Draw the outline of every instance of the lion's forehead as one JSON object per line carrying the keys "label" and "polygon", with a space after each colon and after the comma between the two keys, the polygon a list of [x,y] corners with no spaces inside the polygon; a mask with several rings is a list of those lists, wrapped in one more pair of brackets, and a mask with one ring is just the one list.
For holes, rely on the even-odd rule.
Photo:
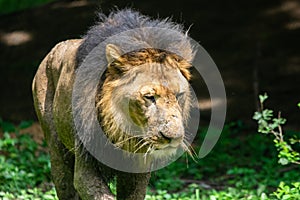
{"label": "lion's forehead", "polygon": [[141,93],[154,93],[158,94],[177,93],[183,92],[187,90],[189,85],[188,82],[178,69],[172,68],[168,68],[160,65],[154,64],[149,65],[141,66],[139,70],[137,72],[138,76],[135,77],[135,82],[140,85],[140,89]]}
{"label": "lion's forehead", "polygon": [[171,94],[176,94],[180,92],[180,88],[178,84],[166,84],[165,81],[161,81],[163,82],[152,83],[147,85],[141,86],[140,90],[138,91],[142,94],[140,95],[147,95],[147,94],[163,96],[167,96]]}

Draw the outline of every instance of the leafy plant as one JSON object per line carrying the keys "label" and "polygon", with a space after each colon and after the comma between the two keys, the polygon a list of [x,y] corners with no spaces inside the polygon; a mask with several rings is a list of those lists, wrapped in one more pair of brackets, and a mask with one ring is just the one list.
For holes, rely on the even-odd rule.
{"label": "leafy plant", "polygon": [[28,197],[43,197],[43,199],[51,199],[50,197],[53,192],[49,186],[43,189],[50,190],[49,194],[41,188],[35,188],[46,182],[50,182],[50,163],[48,154],[40,150],[38,145],[29,134],[20,134],[20,130],[31,126],[32,122],[21,122],[19,126],[14,126],[12,123],[6,122],[0,119],[0,127],[3,133],[2,137],[0,137],[0,199],[19,199],[20,195],[26,199],[33,199]]}
{"label": "leafy plant", "polygon": [[[146,199],[169,199],[173,200],[182,199],[220,200],[250,199],[255,200],[272,200],[277,198],[271,195],[281,181],[289,185],[292,182],[299,182],[298,173],[295,169],[286,171],[282,166],[277,164],[276,154],[277,155],[276,149],[268,138],[263,138],[257,134],[246,134],[252,130],[240,121],[227,123],[224,128],[219,141],[210,154],[204,158],[196,162],[189,158],[183,156],[175,162],[165,168],[154,173],[150,183],[150,188]],[[199,133],[195,143],[200,143],[205,135],[206,130],[204,127]],[[181,184],[177,186],[176,180],[181,180]],[[174,179],[174,187],[169,186]],[[194,150],[198,151],[197,146]]]}
{"label": "leafy plant", "polygon": [[[251,130],[240,121],[226,124],[218,143],[211,153],[206,157],[195,162],[191,157],[183,156],[175,162],[165,168],[153,173],[145,200],[234,200],[239,199],[266,200],[283,199],[289,197],[292,199],[299,199],[297,195],[299,192],[299,174],[297,170],[287,170],[282,166],[277,164],[276,149],[267,137],[262,137],[257,134],[246,134]],[[20,134],[20,130],[31,125],[31,122],[23,122],[17,126],[0,119],[0,124],[3,134],[0,133],[0,199],[6,200],[25,199],[58,200],[53,185],[50,181],[50,164],[48,154],[40,150],[40,146],[27,134]],[[205,135],[206,129],[202,127],[194,144],[200,144]],[[196,152],[198,152],[197,145],[194,145]],[[111,189],[116,192],[114,185]]]}
{"label": "leafy plant", "polygon": [[[259,96],[260,106],[261,106],[260,111],[255,112],[253,118],[253,119],[257,121],[258,125],[258,132],[265,134],[271,134],[276,138],[273,140],[278,151],[279,163],[283,165],[290,164],[288,163],[300,164],[300,154],[292,148],[292,145],[298,143],[300,144],[300,140],[296,138],[292,138],[288,140],[288,141],[284,139],[284,133],[283,135],[282,125],[286,124],[286,119],[285,119],[281,117],[281,113],[279,112],[277,117],[273,117],[273,110],[268,109],[264,108],[264,103],[267,99],[268,98],[267,94],[264,94]],[[297,105],[300,106],[300,104]]]}
{"label": "leafy plant", "polygon": [[279,186],[275,192],[273,192],[272,196],[276,197],[277,199],[284,200],[296,199],[300,199],[300,182],[291,183],[291,185],[288,185],[283,182],[282,181],[279,185]]}
{"label": "leafy plant", "polygon": [[58,200],[55,189],[53,188],[50,190],[45,192],[40,188],[34,188],[32,189],[23,189],[17,193],[13,193],[6,191],[0,191],[0,199],[5,200],[11,200],[20,199],[29,200],[33,199],[38,200],[38,199],[47,200]]}

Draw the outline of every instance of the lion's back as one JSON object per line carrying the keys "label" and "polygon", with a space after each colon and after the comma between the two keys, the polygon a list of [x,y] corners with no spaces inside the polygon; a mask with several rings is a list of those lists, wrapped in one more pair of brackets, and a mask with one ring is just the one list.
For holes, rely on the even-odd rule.
{"label": "lion's back", "polygon": [[32,85],[33,96],[35,109],[39,120],[41,124],[46,137],[51,137],[50,134],[57,132],[61,140],[67,148],[72,149],[74,144],[74,138],[69,134],[74,134],[72,125],[71,102],[72,88],[76,66],[76,55],[78,48],[82,41],[80,40],[66,40],[68,41],[61,42],[54,47],[43,60],[38,69],[34,78]]}

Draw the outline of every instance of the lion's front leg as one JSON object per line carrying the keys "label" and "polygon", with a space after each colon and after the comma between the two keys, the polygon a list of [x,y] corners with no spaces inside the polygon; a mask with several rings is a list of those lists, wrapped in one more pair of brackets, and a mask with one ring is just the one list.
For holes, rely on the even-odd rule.
{"label": "lion's front leg", "polygon": [[150,173],[132,173],[118,172],[117,179],[117,199],[120,200],[144,200],[146,194],[146,190],[150,177]]}
{"label": "lion's front leg", "polygon": [[82,200],[115,200],[114,196],[109,189],[106,183],[102,177],[100,172],[92,156],[86,156],[87,152],[86,152],[82,154],[81,148],[76,148],[75,157],[75,163],[74,182],[74,186]]}

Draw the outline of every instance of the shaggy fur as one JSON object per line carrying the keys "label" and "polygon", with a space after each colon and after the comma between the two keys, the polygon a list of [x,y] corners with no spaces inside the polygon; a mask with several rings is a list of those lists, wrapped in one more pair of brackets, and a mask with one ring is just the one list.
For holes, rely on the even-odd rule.
{"label": "shaggy fur", "polygon": [[[91,28],[83,38],[83,42],[80,46],[77,53],[78,66],[80,66],[77,72],[77,78],[78,82],[75,83],[73,100],[74,98],[76,103],[74,107],[77,107],[75,115],[81,116],[82,121],[76,122],[79,128],[78,133],[81,134],[81,140],[85,143],[89,143],[94,140],[95,136],[89,131],[93,125],[98,126],[95,118],[94,108],[90,106],[94,100],[94,96],[90,94],[96,94],[98,85],[92,80],[98,80],[101,69],[108,65],[105,53],[105,47],[109,44],[113,44],[117,46],[121,52],[128,56],[128,53],[143,49],[161,49],[170,52],[177,57],[181,57],[186,63],[191,63],[195,53],[186,33],[181,25],[173,23],[169,19],[159,20],[155,20],[129,9],[112,12],[107,18],[104,14],[99,14],[100,20],[96,25]],[[89,59],[88,66],[83,62],[93,50],[97,50],[97,55]],[[189,78],[188,67],[191,65],[181,64],[181,71]]]}
{"label": "shaggy fur", "polygon": [[[119,57],[110,64],[106,73],[106,77],[103,85],[98,92],[99,96],[96,100],[96,107],[98,108],[99,118],[102,122],[107,137],[115,144],[119,147],[134,152],[140,149],[140,146],[150,147],[141,152],[151,152],[151,145],[152,149],[160,143],[169,143],[160,135],[156,133],[160,132],[154,127],[165,127],[164,130],[172,138],[180,129],[184,134],[183,125],[187,120],[190,104],[190,93],[187,80],[191,77],[188,69],[191,65],[180,57],[172,53],[163,50],[151,49],[143,49],[138,51],[130,52]],[[131,133],[133,124],[135,124],[140,128],[138,132],[144,135],[137,138],[134,133]],[[148,102],[147,97],[155,101],[155,111],[150,115],[146,116],[151,109],[150,105],[154,102]],[[170,153],[162,151],[159,155],[169,157]],[[128,109],[123,109],[119,105],[123,105],[128,101]],[[182,143],[182,146],[187,150],[188,144]],[[169,116],[177,116],[176,122]],[[129,110],[127,117],[124,111]],[[142,76],[142,82],[137,79]],[[180,93],[182,97],[175,97]],[[143,145],[143,143],[141,137],[147,145]],[[139,142],[142,145],[135,145]],[[157,83],[161,84],[158,87]]]}
{"label": "shaggy fur", "polygon": [[[141,200],[145,197],[146,189],[150,176],[149,170],[140,170],[139,164],[129,163],[130,174],[119,170],[118,166],[125,167],[125,156],[113,154],[116,146],[134,152],[141,150],[144,154],[156,152],[155,158],[162,155],[168,157],[180,147],[187,147],[184,143],[184,122],[188,117],[190,105],[190,94],[188,82],[190,77],[189,68],[194,55],[193,49],[186,34],[181,26],[173,23],[168,20],[153,20],[134,11],[128,9],[113,12],[107,17],[100,13],[100,21],[86,33],[83,39],[77,40],[70,40],[57,44],[41,63],[33,81],[33,95],[36,112],[44,132],[51,156],[51,172],[59,199],[81,199],[85,200],[104,199],[114,199],[106,182],[110,172],[117,176],[117,199],[132,200]],[[133,124],[132,120],[141,129],[147,129],[146,135],[138,140],[126,143],[129,136],[133,135],[128,124]],[[118,161],[118,165],[110,168],[96,159],[96,155],[111,154]],[[98,133],[101,129],[99,121],[104,128],[106,136],[116,145],[103,143],[95,138],[106,137]],[[90,144],[97,150],[96,154],[90,149],[84,144]],[[109,145],[113,147],[112,153],[107,149]],[[142,146],[148,147],[143,151]],[[128,108],[125,114],[124,107]],[[104,71],[108,65],[106,73]],[[101,74],[105,74],[101,79]]]}
{"label": "shaggy fur", "polygon": [[[127,38],[119,38],[114,44],[120,47],[123,52],[129,52],[129,50],[134,45],[144,45],[149,48],[166,49],[184,58],[189,62],[191,62],[194,56],[193,49],[187,37],[187,34],[184,30],[182,25],[171,22],[168,18],[163,20],[150,18],[130,9],[126,9],[122,10],[118,10],[110,13],[109,16],[99,13],[99,20],[95,26],[91,27],[87,34],[83,37],[84,41],[78,51],[77,58],[79,65],[88,54],[98,45],[109,37],[128,30],[137,29],[136,35],[128,35]],[[143,28],[149,28],[153,27],[161,29],[161,31],[153,34],[148,32],[143,32]],[[169,33],[162,33],[168,28]],[[170,32],[171,29],[175,32]]]}

